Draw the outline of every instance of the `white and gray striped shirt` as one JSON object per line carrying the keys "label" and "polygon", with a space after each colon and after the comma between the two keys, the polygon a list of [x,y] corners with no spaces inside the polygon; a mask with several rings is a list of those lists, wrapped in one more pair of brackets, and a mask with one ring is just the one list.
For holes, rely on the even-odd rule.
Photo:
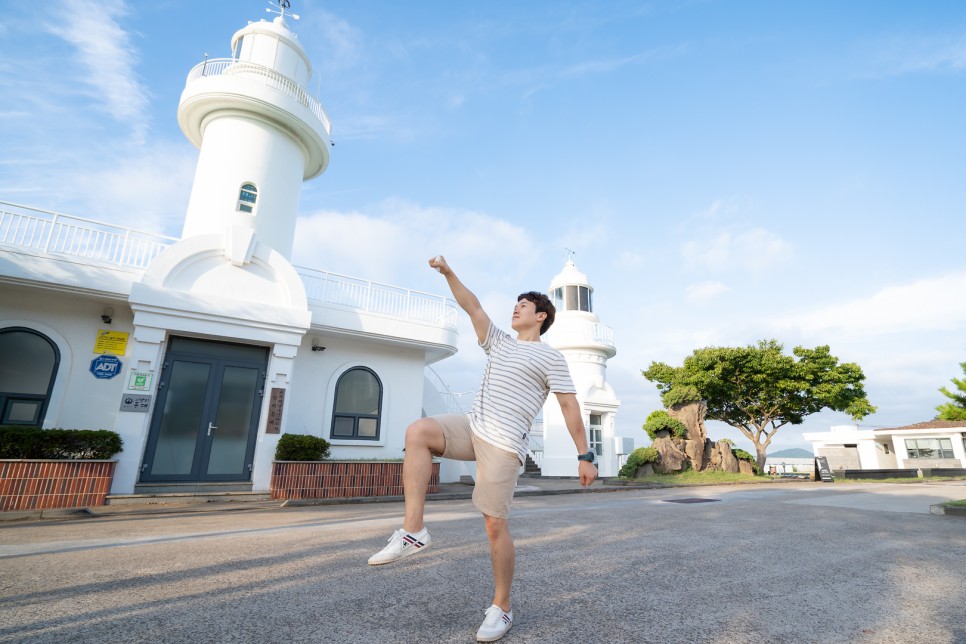
{"label": "white and gray striped shirt", "polygon": [[540,341],[519,341],[490,323],[485,340],[480,344],[487,356],[483,379],[470,416],[471,427],[477,436],[499,448],[518,454],[521,462],[525,461],[528,448],[528,439],[533,420],[542,407],[549,393],[576,393],[565,358],[559,351]]}

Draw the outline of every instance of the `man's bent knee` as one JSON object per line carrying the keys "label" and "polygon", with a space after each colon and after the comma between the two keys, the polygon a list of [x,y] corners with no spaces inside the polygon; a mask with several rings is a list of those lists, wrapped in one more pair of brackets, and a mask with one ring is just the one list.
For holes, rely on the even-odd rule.
{"label": "man's bent knee", "polygon": [[445,449],[445,439],[442,428],[438,422],[430,418],[422,418],[410,424],[407,428],[405,438],[406,449],[428,449],[436,455],[441,455]]}

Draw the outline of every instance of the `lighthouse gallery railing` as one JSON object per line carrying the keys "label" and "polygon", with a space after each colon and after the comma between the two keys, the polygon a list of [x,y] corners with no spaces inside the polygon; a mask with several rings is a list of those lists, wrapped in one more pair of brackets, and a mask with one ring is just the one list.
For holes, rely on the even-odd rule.
{"label": "lighthouse gallery railing", "polygon": [[187,79],[187,84],[202,77],[209,77],[223,75],[243,75],[247,78],[259,80],[266,85],[294,99],[312,112],[322,122],[326,132],[331,135],[331,125],[328,117],[320,101],[309,94],[305,88],[285,76],[270,68],[258,64],[232,59],[224,59],[218,58],[203,61],[190,70]]}

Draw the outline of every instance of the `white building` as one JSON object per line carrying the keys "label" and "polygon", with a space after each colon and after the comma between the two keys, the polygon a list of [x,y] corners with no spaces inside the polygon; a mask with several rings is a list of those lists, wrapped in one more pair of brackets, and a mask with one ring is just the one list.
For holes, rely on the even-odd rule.
{"label": "white building", "polygon": [[933,420],[903,427],[874,429],[861,429],[855,425],[832,426],[829,432],[808,432],[803,434],[804,439],[812,442],[815,456],[826,456],[831,470],[857,469],[878,469],[966,468],[966,421]]}
{"label": "white building", "polygon": [[[619,458],[632,450],[622,447],[625,442],[615,436],[616,415],[620,403],[606,378],[606,361],[617,354],[611,328],[602,324],[593,310],[593,289],[585,275],[577,270],[573,262],[568,260],[560,273],[551,280],[549,294],[556,308],[555,322],[542,339],[561,352],[567,360],[589,434],[590,448],[596,452],[600,476],[616,476],[621,466]],[[545,476],[577,476],[577,462],[573,440],[566,428],[556,396],[550,395],[542,410],[543,422],[541,473]]]}
{"label": "white building", "polygon": [[[0,424],[34,424],[48,428],[113,429],[125,440],[111,493],[124,494],[175,484],[201,490],[225,484],[261,492],[269,488],[271,464],[280,433],[313,434],[332,442],[334,458],[401,458],[405,426],[425,413],[442,413],[439,395],[424,396],[426,366],[457,352],[456,307],[450,299],[327,272],[295,267],[289,262],[302,182],[320,176],[329,164],[330,122],[320,103],[307,92],[313,66],[283,16],[249,24],[231,37],[231,58],[203,61],[189,72],[178,110],[178,125],[201,152],[180,240],[0,202]],[[459,475],[443,469],[443,481]]]}

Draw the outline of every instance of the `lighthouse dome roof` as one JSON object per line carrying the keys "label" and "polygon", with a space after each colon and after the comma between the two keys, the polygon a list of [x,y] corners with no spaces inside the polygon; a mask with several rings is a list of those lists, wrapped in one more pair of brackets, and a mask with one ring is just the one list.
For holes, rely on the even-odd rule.
{"label": "lighthouse dome roof", "polygon": [[552,278],[550,285],[550,290],[565,286],[584,286],[592,290],[593,289],[586,275],[579,271],[573,261],[568,259],[561,272]]}

